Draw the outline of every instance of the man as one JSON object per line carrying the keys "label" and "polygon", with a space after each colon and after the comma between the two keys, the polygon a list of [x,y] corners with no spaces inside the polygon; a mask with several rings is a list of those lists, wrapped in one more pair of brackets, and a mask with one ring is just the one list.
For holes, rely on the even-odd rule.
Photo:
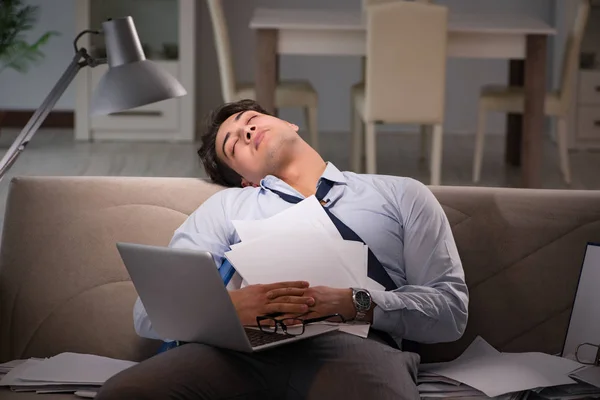
{"label": "man", "polygon": [[[416,376],[420,356],[399,349],[403,339],[426,343],[455,341],[463,334],[467,321],[468,295],[461,263],[448,221],[440,205],[426,186],[410,178],[342,173],[332,163],[327,163],[297,133],[299,127],[268,114],[255,101],[245,100],[222,106],[211,115],[199,153],[208,174],[213,181],[231,188],[220,191],[201,205],[175,233],[170,246],[206,250],[212,253],[218,266],[222,265],[224,253],[239,240],[231,221],[237,219],[263,219],[278,213],[306,197],[316,195],[333,219],[338,219],[347,233],[369,245],[369,273],[389,290],[369,292],[360,288],[311,287],[310,282],[289,282],[241,287],[237,274],[228,284],[229,293],[242,323],[256,325],[256,316],[272,313],[288,316],[319,317],[339,313],[348,320],[369,321],[372,325],[367,339],[340,332],[330,333],[254,354],[245,354],[194,343],[185,344],[162,353],[127,370],[109,380],[98,395],[99,399],[127,398],[228,399],[232,398],[319,399],[417,399]],[[158,338],[139,299],[134,310],[136,330],[142,337]]]}

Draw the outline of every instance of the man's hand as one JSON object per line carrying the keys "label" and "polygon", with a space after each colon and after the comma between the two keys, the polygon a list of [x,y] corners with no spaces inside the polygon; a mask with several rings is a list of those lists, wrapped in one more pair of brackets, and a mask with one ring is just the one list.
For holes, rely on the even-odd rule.
{"label": "man's hand", "polygon": [[[303,318],[317,318],[338,313],[344,317],[347,321],[353,320],[356,315],[356,309],[352,297],[352,289],[342,289],[323,286],[307,288],[303,296],[314,298],[315,302],[314,306],[310,307],[310,313]],[[366,318],[372,320],[372,311]]]}
{"label": "man's hand", "polygon": [[245,325],[256,325],[256,317],[262,315],[278,313],[282,318],[294,317],[308,312],[310,306],[314,306],[314,299],[305,294],[309,284],[303,281],[297,281],[295,282],[284,282],[269,284],[264,284],[250,285],[242,289],[230,291],[229,293],[242,324]]}

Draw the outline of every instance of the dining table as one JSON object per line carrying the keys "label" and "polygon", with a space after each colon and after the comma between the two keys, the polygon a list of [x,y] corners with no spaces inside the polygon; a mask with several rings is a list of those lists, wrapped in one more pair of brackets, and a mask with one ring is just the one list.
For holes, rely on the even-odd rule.
{"label": "dining table", "polygon": [[[448,58],[495,59],[507,60],[510,64],[508,81],[512,85],[524,85],[525,106],[523,115],[507,115],[506,163],[521,166],[521,187],[536,188],[541,186],[542,147],[544,124],[544,106],[546,89],[548,37],[556,34],[556,29],[542,18],[524,14],[498,13],[472,13],[449,10],[448,31]],[[278,60],[280,55],[347,56],[367,57],[366,38],[367,34],[366,11],[362,9],[351,9],[255,8],[249,24],[256,36],[255,69],[256,99],[268,112],[275,112],[274,102],[275,90],[279,75]]]}

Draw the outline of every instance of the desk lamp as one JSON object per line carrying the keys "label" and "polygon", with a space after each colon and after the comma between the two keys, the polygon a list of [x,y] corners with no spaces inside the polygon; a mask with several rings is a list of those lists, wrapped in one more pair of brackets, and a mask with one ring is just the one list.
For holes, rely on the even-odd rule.
{"label": "desk lamp", "polygon": [[[187,92],[177,80],[155,63],[146,59],[132,17],[125,17],[103,21],[102,31],[86,30],[78,34],[74,41],[75,56],[61,77],[43,102],[33,115],[0,161],[0,181],[30,141],[59,99],[82,67],[94,67],[107,63],[109,67],[108,71],[101,79],[92,96],[91,103],[91,116],[106,115],[160,101],[185,95]],[[80,37],[87,33],[96,35],[103,34],[105,38],[107,59],[92,58],[85,48],[78,48],[77,43]]]}

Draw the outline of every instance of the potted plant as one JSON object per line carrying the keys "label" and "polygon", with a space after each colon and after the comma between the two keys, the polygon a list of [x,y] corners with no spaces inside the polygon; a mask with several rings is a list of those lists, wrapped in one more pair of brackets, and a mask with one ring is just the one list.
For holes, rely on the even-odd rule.
{"label": "potted plant", "polygon": [[[45,57],[40,48],[47,43],[51,37],[59,33],[55,31],[49,31],[41,35],[38,39],[31,43],[26,40],[25,33],[32,29],[37,20],[39,6],[25,5],[22,0],[0,0],[0,74],[7,69],[12,69],[22,73],[26,73],[31,65],[36,64]],[[0,123],[4,114],[0,110]]]}

